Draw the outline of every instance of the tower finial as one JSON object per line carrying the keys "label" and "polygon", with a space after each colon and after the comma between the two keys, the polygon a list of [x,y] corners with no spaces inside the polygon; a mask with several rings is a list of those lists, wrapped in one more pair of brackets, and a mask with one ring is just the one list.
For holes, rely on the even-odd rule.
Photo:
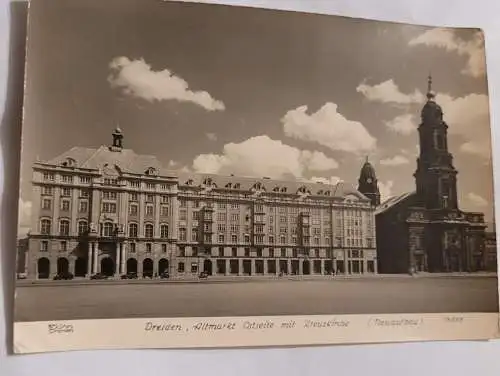
{"label": "tower finial", "polygon": [[432,76],[430,72],[429,73],[428,77],[428,81],[427,96],[428,100],[433,100],[433,99],[435,96],[435,94],[433,90],[432,89]]}
{"label": "tower finial", "polygon": [[369,157],[367,154],[365,157],[365,163],[369,163]]}

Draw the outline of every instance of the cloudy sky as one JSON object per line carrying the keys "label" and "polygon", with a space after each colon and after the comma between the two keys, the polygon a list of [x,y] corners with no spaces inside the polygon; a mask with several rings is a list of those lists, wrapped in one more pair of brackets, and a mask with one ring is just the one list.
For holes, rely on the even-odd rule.
{"label": "cloudy sky", "polygon": [[340,179],[355,184],[366,154],[375,166],[384,198],[415,189],[413,176],[418,150],[417,127],[427,88],[427,75],[432,73],[438,103],[442,105],[449,128],[449,143],[458,174],[461,209],[483,211],[491,222],[493,212],[491,152],[486,78],[482,35],[476,30],[436,29],[335,17],[224,6],[171,3],[153,0],[41,0],[31,4],[27,93],[23,139],[21,195],[21,224],[29,214],[31,202],[31,164],[37,159],[50,159],[74,146],[97,147],[110,142],[112,129],[119,123],[125,135],[124,144],[138,153],[154,154],[167,166],[201,172],[315,180],[336,182]]}

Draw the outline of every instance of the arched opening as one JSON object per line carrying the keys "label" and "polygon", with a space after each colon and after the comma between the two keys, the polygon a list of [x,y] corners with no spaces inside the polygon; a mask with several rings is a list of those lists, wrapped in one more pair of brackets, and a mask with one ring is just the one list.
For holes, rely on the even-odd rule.
{"label": "arched opening", "polygon": [[206,259],[203,264],[203,271],[209,275],[212,275],[212,261],[208,259]]}
{"label": "arched opening", "polygon": [[235,259],[231,259],[233,260],[230,260],[230,274],[236,275],[239,274],[239,260]]}
{"label": "arched opening", "polygon": [[161,274],[165,272],[169,272],[169,263],[167,259],[162,258],[162,259],[159,260],[158,265],[158,270],[159,274]]}
{"label": "arched opening", "polygon": [[309,275],[311,273],[310,262],[308,260],[304,260],[303,263],[303,274],[305,275]]}
{"label": "arched opening", "polygon": [[268,268],[268,274],[276,274],[276,264],[275,260],[267,260]]}
{"label": "arched opening", "polygon": [[115,265],[113,259],[110,257],[106,257],[101,260],[101,273],[107,276],[113,276],[115,271]]}
{"label": "arched opening", "polygon": [[87,273],[87,259],[80,257],[78,257],[75,262],[75,273],[74,273],[76,277],[85,277],[85,276]]}
{"label": "arched opening", "polygon": [[152,278],[153,278],[153,263],[152,259],[148,258],[147,258],[143,260],[143,277]]}
{"label": "arched opening", "polygon": [[279,263],[280,268],[280,272],[284,274],[289,274],[288,268],[288,264],[287,260],[280,260]]}
{"label": "arched opening", "polygon": [[291,260],[291,274],[294,275],[298,275],[299,273],[299,260]]}
{"label": "arched opening", "polygon": [[251,265],[251,260],[243,260],[243,274],[247,275],[251,275],[252,274]]}
{"label": "arched opening", "polygon": [[137,260],[134,258],[130,258],[127,260],[126,267],[126,272],[129,273],[137,273]]}
{"label": "arched opening", "polygon": [[50,262],[48,258],[40,258],[37,263],[38,274],[38,278],[41,279],[48,279],[50,274]]}
{"label": "arched opening", "polygon": [[256,260],[255,263],[255,273],[258,274],[264,274],[264,260]]}
{"label": "arched opening", "polygon": [[57,274],[60,275],[64,275],[69,273],[69,263],[67,259],[65,258],[58,258],[57,261]]}

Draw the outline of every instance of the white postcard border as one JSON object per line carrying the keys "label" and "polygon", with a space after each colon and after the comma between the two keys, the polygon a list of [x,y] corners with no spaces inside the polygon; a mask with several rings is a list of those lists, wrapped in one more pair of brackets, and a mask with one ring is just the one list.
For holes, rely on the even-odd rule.
{"label": "white postcard border", "polygon": [[486,340],[499,338],[499,313],[440,313],[433,314],[333,315],[275,316],[234,317],[164,318],[98,319],[26,322],[15,322],[14,327],[14,353],[21,354],[95,349],[219,348],[246,347],[291,346],[403,342],[430,341],[472,340]]}

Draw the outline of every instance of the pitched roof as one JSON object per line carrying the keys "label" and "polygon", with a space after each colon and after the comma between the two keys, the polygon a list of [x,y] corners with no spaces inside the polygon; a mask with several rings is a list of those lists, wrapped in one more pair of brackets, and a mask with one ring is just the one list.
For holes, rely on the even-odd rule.
{"label": "pitched roof", "polygon": [[55,165],[59,165],[71,159],[75,167],[92,170],[100,170],[106,165],[116,165],[123,173],[145,174],[147,169],[152,167],[157,170],[160,176],[178,177],[180,186],[187,185],[188,181],[194,186],[201,186],[207,179],[211,179],[211,183],[218,188],[231,188],[250,192],[256,183],[260,183],[261,187],[267,192],[275,192],[295,194],[302,188],[308,193],[315,196],[344,197],[350,193],[362,199],[368,199],[351,185],[344,182],[340,182],[336,184],[327,184],[302,180],[279,180],[264,178],[237,176],[229,176],[188,172],[182,171],[175,171],[163,168],[161,163],[155,156],[139,154],[130,149],[121,149],[117,151],[111,147],[103,146],[97,148],[75,147],[44,163]]}
{"label": "pitched roof", "polygon": [[162,170],[162,166],[159,160],[154,155],[146,155],[136,154],[132,149],[122,149],[119,151],[115,151],[111,148],[106,146],[102,146],[97,149],[93,148],[75,147],[48,161],[47,163],[57,165],[62,163],[66,160],[70,159],[74,160],[76,167],[87,169],[93,169],[100,170],[105,164],[114,165],[120,168],[124,173],[144,174],[147,169],[152,167],[158,170]]}
{"label": "pitched roof", "polygon": [[407,192],[400,195],[391,197],[385,201],[380,204],[377,208],[375,212],[375,215],[379,214],[386,211],[391,208],[409,198],[415,195],[417,193],[414,191],[410,192]]}
{"label": "pitched roof", "polygon": [[256,183],[260,183],[263,190],[267,192],[277,192],[295,194],[300,188],[304,188],[312,195],[321,195],[333,197],[344,197],[350,193],[362,199],[368,199],[352,186],[344,182],[340,182],[334,185],[328,184],[311,182],[306,180],[276,180],[276,179],[239,176],[228,176],[212,174],[178,172],[179,182],[181,186],[189,185],[198,186],[202,185],[206,180],[210,179],[212,186],[219,188],[238,189],[250,192]]}

